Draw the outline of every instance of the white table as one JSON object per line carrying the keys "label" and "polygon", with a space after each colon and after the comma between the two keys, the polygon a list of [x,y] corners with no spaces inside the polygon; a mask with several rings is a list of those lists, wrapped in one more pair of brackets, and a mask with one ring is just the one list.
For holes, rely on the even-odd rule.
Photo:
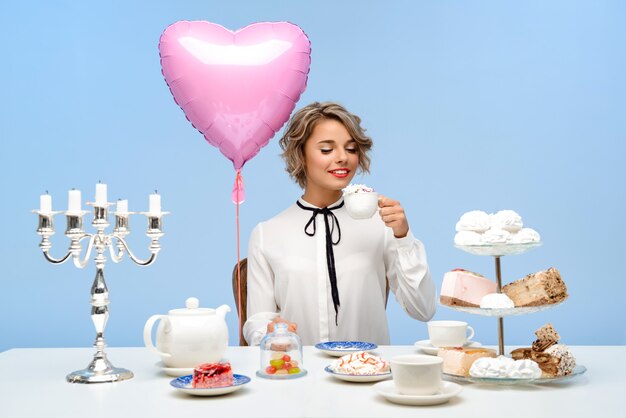
{"label": "white table", "polygon": [[[35,349],[12,349],[0,354],[0,414],[0,418],[31,417],[146,417],[152,418],[195,417],[365,417],[438,417],[523,418],[622,417],[626,414],[626,346],[577,346],[572,349],[579,363],[587,367],[588,373],[562,384],[506,387],[466,384],[462,393],[447,404],[425,407],[402,406],[390,403],[373,391],[372,384],[341,382],[327,374],[323,369],[333,359],[310,347],[304,347],[304,363],[309,375],[299,379],[284,381],[265,380],[255,376],[259,360],[258,347],[229,347],[227,354],[235,373],[249,376],[253,380],[239,391],[220,397],[193,397],[178,392],[168,384],[171,379],[156,366],[158,359],[145,348],[108,348],[109,359],[117,366],[131,369],[136,374],[132,380],[105,384],[70,384],[65,381],[65,374],[87,365],[94,350],[87,348]],[[398,354],[418,353],[413,346],[383,346],[376,351],[386,359]]]}

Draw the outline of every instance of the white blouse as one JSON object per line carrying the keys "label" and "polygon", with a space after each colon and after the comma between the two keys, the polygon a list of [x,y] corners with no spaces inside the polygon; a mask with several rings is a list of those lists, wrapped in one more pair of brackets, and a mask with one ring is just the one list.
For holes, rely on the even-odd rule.
{"label": "white blouse", "polygon": [[[338,325],[335,324],[335,314],[327,268],[324,214],[318,214],[315,219],[316,231],[314,236],[307,235],[303,229],[314,213],[294,205],[268,221],[259,223],[252,232],[249,243],[247,283],[248,289],[247,309],[248,317],[243,329],[244,338],[251,345],[258,345],[266,332],[267,324],[278,316],[297,324],[297,332],[304,345],[313,345],[321,341],[336,341],[351,340],[366,341],[384,345],[390,343],[385,308],[386,277],[398,302],[411,317],[426,322],[435,314],[436,288],[430,276],[423,244],[410,233],[404,238],[395,238],[392,230],[386,226],[378,214],[369,219],[357,220],[350,217],[344,207],[333,210],[341,229],[341,241],[333,247],[340,305],[338,309]],[[312,204],[300,199],[302,205],[315,208]],[[328,207],[339,205],[340,200]],[[337,234],[336,229],[333,235],[336,242]],[[312,225],[307,231],[312,232]]]}

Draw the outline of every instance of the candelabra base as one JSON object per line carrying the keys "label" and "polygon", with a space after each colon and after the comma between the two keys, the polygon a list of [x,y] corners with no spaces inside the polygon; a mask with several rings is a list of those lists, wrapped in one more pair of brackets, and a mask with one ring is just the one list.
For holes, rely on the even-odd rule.
{"label": "candelabra base", "polygon": [[134,375],[132,371],[122,368],[114,367],[106,357],[106,353],[97,353],[87,368],[75,371],[66,376],[66,380],[71,383],[104,383],[121,381],[131,379]]}

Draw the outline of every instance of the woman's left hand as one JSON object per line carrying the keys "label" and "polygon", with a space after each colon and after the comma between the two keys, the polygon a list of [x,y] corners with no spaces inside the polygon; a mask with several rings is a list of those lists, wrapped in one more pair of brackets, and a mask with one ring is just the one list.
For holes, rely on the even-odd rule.
{"label": "woman's left hand", "polygon": [[379,213],[386,226],[392,229],[395,237],[400,238],[406,237],[410,228],[404,210],[398,201],[389,198],[381,195],[379,198],[378,204],[380,208]]}

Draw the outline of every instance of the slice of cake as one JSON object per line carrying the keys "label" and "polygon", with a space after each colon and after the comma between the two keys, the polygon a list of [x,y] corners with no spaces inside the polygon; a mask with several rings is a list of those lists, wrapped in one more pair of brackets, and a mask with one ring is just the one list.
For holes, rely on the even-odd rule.
{"label": "slice of cake", "polygon": [[568,375],[572,373],[576,366],[576,360],[568,346],[564,344],[555,344],[544,351],[542,354],[550,356],[549,357],[543,366],[542,363],[536,360],[543,372],[555,376],[559,376]]}
{"label": "slice of cake", "polygon": [[556,268],[550,268],[547,270],[531,274],[523,278],[508,284],[502,288],[502,292],[512,299],[516,307],[520,307],[537,306],[557,303],[565,300],[568,296],[565,284],[559,272]]}
{"label": "slice of cake", "polygon": [[443,359],[443,372],[446,373],[461,376],[469,376],[469,371],[472,365],[477,359],[487,357],[496,357],[496,353],[494,350],[483,348],[473,348],[447,347],[438,349],[438,356]]}
{"label": "slice of cake", "polygon": [[496,292],[496,283],[478,274],[462,269],[456,269],[444,274],[440,296],[440,302],[444,305],[451,306],[480,307],[480,303],[483,296]]}
{"label": "slice of cake", "polygon": [[233,374],[230,363],[225,363],[212,363],[202,364],[194,368],[192,383],[192,388],[215,388],[233,385]]}

